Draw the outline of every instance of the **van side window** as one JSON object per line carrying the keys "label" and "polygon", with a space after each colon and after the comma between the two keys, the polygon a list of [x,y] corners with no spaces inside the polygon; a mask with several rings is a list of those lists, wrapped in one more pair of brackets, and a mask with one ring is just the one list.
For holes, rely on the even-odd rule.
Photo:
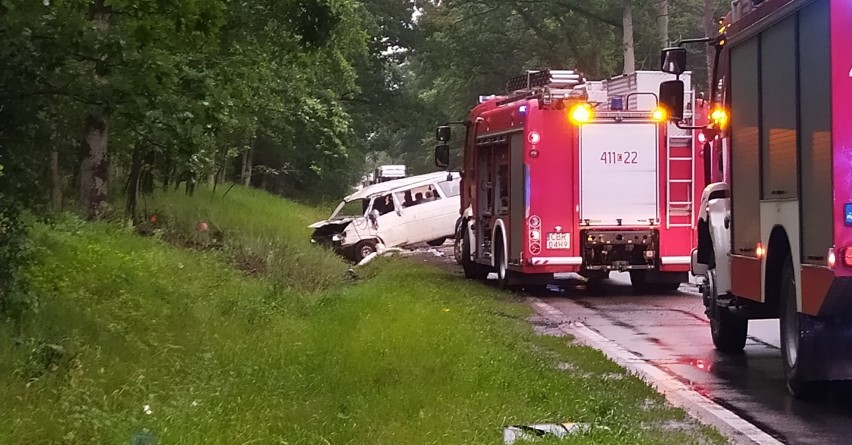
{"label": "van side window", "polygon": [[460,195],[460,179],[456,178],[451,181],[442,181],[437,184],[441,189],[443,193],[446,197],[454,197]]}
{"label": "van side window", "polygon": [[394,204],[391,194],[376,197],[373,203],[373,209],[379,212],[380,216],[391,212],[394,210]]}
{"label": "van side window", "polygon": [[440,197],[433,185],[427,185],[423,186],[417,187],[405,191],[397,192],[397,199],[402,203],[402,207],[405,208],[410,207],[440,199]]}

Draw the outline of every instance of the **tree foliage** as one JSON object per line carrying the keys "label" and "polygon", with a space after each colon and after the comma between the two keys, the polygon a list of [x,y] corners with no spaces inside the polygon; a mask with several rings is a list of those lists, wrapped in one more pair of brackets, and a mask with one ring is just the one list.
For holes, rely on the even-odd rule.
{"label": "tree foliage", "polygon": [[[399,67],[404,73],[405,87],[416,100],[417,115],[400,131],[389,123],[391,130],[376,133],[383,136],[384,153],[390,157],[404,160],[416,170],[431,170],[431,156],[435,124],[463,119],[479,95],[503,93],[507,79],[531,69],[577,69],[589,79],[606,79],[625,71],[623,42],[632,40],[636,70],[656,69],[664,32],[668,43],[704,34],[704,2],[697,0],[659,0],[655,2],[641,2],[633,0],[599,0],[584,2],[573,0],[509,0],[498,2],[482,0],[444,0],[422,2],[416,26],[418,36],[408,48],[407,57]],[[706,66],[693,62],[693,84],[700,90],[706,83]],[[722,15],[727,2],[708,0],[712,14]],[[630,11],[633,33],[632,39],[624,39],[626,11]],[[660,20],[665,10],[669,20]],[[700,48],[692,60],[699,60]]]}

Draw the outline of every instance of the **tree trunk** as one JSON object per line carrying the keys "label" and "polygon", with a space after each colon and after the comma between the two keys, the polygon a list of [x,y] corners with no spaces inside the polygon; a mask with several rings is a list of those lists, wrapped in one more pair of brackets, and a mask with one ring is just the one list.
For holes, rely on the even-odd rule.
{"label": "tree trunk", "polygon": [[59,152],[54,148],[51,152],[51,161],[50,165],[51,179],[51,194],[52,210],[55,215],[62,211],[62,183],[59,162]]}
{"label": "tree trunk", "polygon": [[[95,107],[89,111],[86,117],[85,128],[85,139],[88,150],[81,166],[81,201],[84,217],[88,219],[96,219],[103,216],[108,206],[108,180],[109,176],[108,153],[108,137],[109,133],[108,120],[102,107]],[[101,37],[105,35],[109,27],[109,12],[104,0],[96,0],[89,5],[89,16],[96,30]],[[108,71],[107,65],[99,62],[92,69],[94,87],[102,88],[107,83],[105,77]]]}
{"label": "tree trunk", "polygon": [[250,148],[246,148],[242,153],[242,158],[240,174],[240,178],[239,178],[241,183],[244,183],[247,173],[246,169],[247,165],[248,157],[248,153],[250,150]]}
{"label": "tree trunk", "polygon": [[216,173],[215,171],[208,173],[208,186],[211,190],[215,188],[216,182]]}
{"label": "tree trunk", "polygon": [[108,161],[108,124],[106,119],[100,112],[90,112],[86,119],[86,142],[88,149],[88,154],[83,160],[81,168],[81,199],[84,217],[88,219],[96,219],[103,216],[108,206],[108,178],[109,174]]}
{"label": "tree trunk", "polygon": [[[714,0],[704,0],[704,25],[705,35],[709,37],[715,36],[717,32],[714,15]],[[707,94],[706,99],[712,99],[710,95],[712,91],[713,63],[714,65],[715,49],[711,46],[705,44],[705,52],[707,71]]]}
{"label": "tree trunk", "polygon": [[633,21],[631,0],[624,0],[623,7],[623,51],[624,63],[623,74],[629,74],[635,72],[635,58],[633,32]]}
{"label": "tree trunk", "polygon": [[142,145],[144,144],[140,141],[135,145],[132,157],[127,190],[126,213],[131,216],[134,222],[137,222],[137,206],[140,188],[141,177],[143,162],[143,152]]}
{"label": "tree trunk", "polygon": [[154,189],[154,166],[156,162],[156,151],[150,149],[146,143],[146,151],[142,159],[140,178],[140,184],[139,189],[141,194],[145,194],[149,195],[153,193]]}
{"label": "tree trunk", "polygon": [[668,0],[658,0],[657,6],[658,8],[657,22],[660,40],[661,48],[669,47],[669,4]]}
{"label": "tree trunk", "polygon": [[173,173],[172,161],[168,157],[165,161],[165,165],[164,168],[162,189],[164,193],[168,191],[169,184]]}
{"label": "tree trunk", "polygon": [[244,173],[243,184],[247,187],[251,185],[251,181],[253,168],[253,164],[254,150],[257,138],[256,136],[252,138],[249,148],[244,168]]}

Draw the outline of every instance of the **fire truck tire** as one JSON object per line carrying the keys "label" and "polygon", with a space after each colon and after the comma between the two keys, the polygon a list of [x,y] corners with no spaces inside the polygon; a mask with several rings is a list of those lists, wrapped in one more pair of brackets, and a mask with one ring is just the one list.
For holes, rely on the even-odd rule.
{"label": "fire truck tire", "polygon": [[669,293],[678,291],[679,288],[681,283],[677,282],[671,282],[667,283],[660,283],[657,285],[662,292],[669,292]]}
{"label": "fire truck tire", "polygon": [[455,261],[458,265],[462,265],[462,259],[463,261],[462,252],[462,239],[453,239],[453,252]]}
{"label": "fire truck tire", "polygon": [[628,272],[630,276],[631,285],[634,291],[639,293],[643,293],[648,291],[648,284],[646,280],[646,275],[644,270],[632,270]]}
{"label": "fire truck tire", "polygon": [[485,280],[489,273],[488,269],[484,266],[474,262],[471,258],[471,253],[470,238],[467,230],[464,230],[461,243],[461,259],[460,261],[464,272],[465,278],[479,280]]}
{"label": "fire truck tire", "polygon": [[495,259],[495,266],[497,277],[497,284],[502,289],[510,289],[510,276],[511,272],[508,268],[507,260],[504,253],[504,246],[502,237],[498,236],[497,238],[498,242],[495,245],[494,257]]}
{"label": "fire truck tire", "polygon": [[738,314],[734,313],[727,307],[720,306],[718,303],[718,293],[715,283],[715,270],[710,270],[707,277],[708,282],[704,288],[704,300],[708,306],[707,314],[710,321],[711,335],[714,345],[719,352],[730,353],[739,353],[743,351],[746,342],[748,329],[748,319]]}
{"label": "fire truck tire", "polygon": [[739,353],[743,351],[747,336],[748,320],[744,317],[733,313],[726,307],[716,306],[713,313],[710,318],[711,334],[713,342],[717,350],[726,353]]}
{"label": "fire truck tire", "polygon": [[802,350],[805,345],[801,340],[801,319],[803,315],[798,313],[795,277],[793,270],[792,257],[787,255],[781,275],[780,298],[780,331],[782,358],[786,383],[790,394],[799,399],[809,399],[818,394],[819,382],[807,381],[803,378],[803,373],[798,360],[807,352]]}
{"label": "fire truck tire", "polygon": [[599,277],[591,277],[586,280],[585,284],[585,288],[588,294],[595,296],[601,296],[605,293],[606,287],[604,282],[605,278]]}

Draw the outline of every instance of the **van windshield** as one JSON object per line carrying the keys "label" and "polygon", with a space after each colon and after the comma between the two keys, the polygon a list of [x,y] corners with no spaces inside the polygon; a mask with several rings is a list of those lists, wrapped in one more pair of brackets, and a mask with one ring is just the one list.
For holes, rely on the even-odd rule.
{"label": "van windshield", "polygon": [[331,219],[346,217],[360,217],[365,215],[367,207],[369,203],[369,199],[357,199],[350,201],[345,201],[341,202],[331,216]]}

